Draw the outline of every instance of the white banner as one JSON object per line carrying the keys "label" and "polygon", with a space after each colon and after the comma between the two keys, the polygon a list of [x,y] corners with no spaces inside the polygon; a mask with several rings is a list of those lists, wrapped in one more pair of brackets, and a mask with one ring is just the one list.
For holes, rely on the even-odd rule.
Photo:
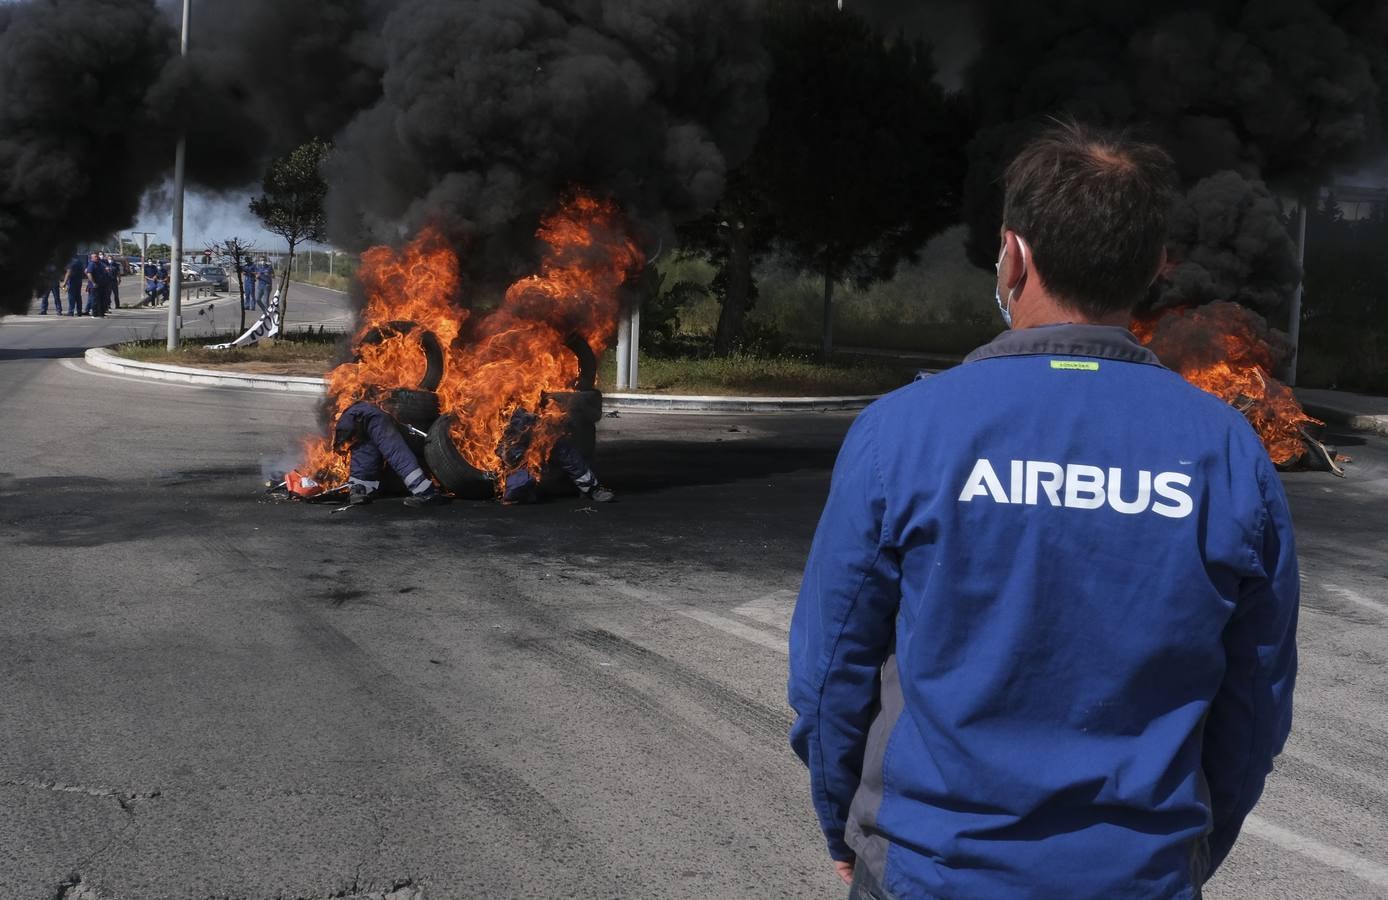
{"label": "white banner", "polygon": [[271,300],[269,305],[251,328],[233,342],[206,346],[207,349],[222,350],[256,345],[261,339],[276,337],[280,332],[281,321],[280,314],[280,295],[277,290]]}

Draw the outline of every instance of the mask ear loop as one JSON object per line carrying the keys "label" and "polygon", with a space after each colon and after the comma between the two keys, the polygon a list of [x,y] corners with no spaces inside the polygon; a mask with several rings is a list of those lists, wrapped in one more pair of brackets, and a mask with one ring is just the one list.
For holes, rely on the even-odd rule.
{"label": "mask ear loop", "polygon": [[[1016,238],[1021,258],[1022,274],[1014,286],[1009,292],[1007,300],[1007,309],[1010,317],[1013,303],[1025,280],[1029,271],[1029,251],[1026,243],[1019,234]],[[1004,257],[1006,254],[1006,247],[1004,247]]]}

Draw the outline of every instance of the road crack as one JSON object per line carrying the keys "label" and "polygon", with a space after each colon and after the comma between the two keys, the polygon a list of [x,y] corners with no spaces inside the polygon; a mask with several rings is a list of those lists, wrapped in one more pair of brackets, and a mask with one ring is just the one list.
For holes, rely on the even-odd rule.
{"label": "road crack", "polygon": [[60,782],[55,780],[33,779],[2,779],[0,783],[0,787],[13,787],[83,795],[98,798],[114,800],[125,813],[133,814],[133,803],[160,798],[162,792],[157,790],[146,792],[126,792],[108,788]]}

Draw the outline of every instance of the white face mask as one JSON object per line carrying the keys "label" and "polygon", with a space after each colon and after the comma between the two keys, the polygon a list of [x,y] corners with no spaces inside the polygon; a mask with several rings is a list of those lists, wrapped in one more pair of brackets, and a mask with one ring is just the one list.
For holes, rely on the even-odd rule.
{"label": "white face mask", "polygon": [[[1011,306],[1015,299],[1015,295],[1020,288],[1022,282],[1020,278],[1015,286],[1009,293],[1005,303],[1002,297],[999,283],[995,288],[995,299],[1005,325],[1010,329],[1013,323],[1011,310]],[[1005,242],[1003,249],[994,267],[1000,278],[1000,270],[1002,261],[1007,257],[1007,246]],[[1024,271],[1027,264],[1027,254],[1026,245],[1018,237],[1018,245],[1020,249]]]}

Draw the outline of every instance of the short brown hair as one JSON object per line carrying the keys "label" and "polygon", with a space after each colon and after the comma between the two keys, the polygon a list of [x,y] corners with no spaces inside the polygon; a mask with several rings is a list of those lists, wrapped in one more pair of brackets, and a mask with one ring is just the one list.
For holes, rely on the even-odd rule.
{"label": "short brown hair", "polygon": [[1058,122],[1027,145],[1010,164],[1005,175],[1004,226],[1020,235],[1032,248],[1036,271],[1058,301],[1094,319],[1133,308],[1143,299],[1159,266],[1174,194],[1175,176],[1171,157],[1160,147],[1130,139],[1127,135],[1072,122]]}

